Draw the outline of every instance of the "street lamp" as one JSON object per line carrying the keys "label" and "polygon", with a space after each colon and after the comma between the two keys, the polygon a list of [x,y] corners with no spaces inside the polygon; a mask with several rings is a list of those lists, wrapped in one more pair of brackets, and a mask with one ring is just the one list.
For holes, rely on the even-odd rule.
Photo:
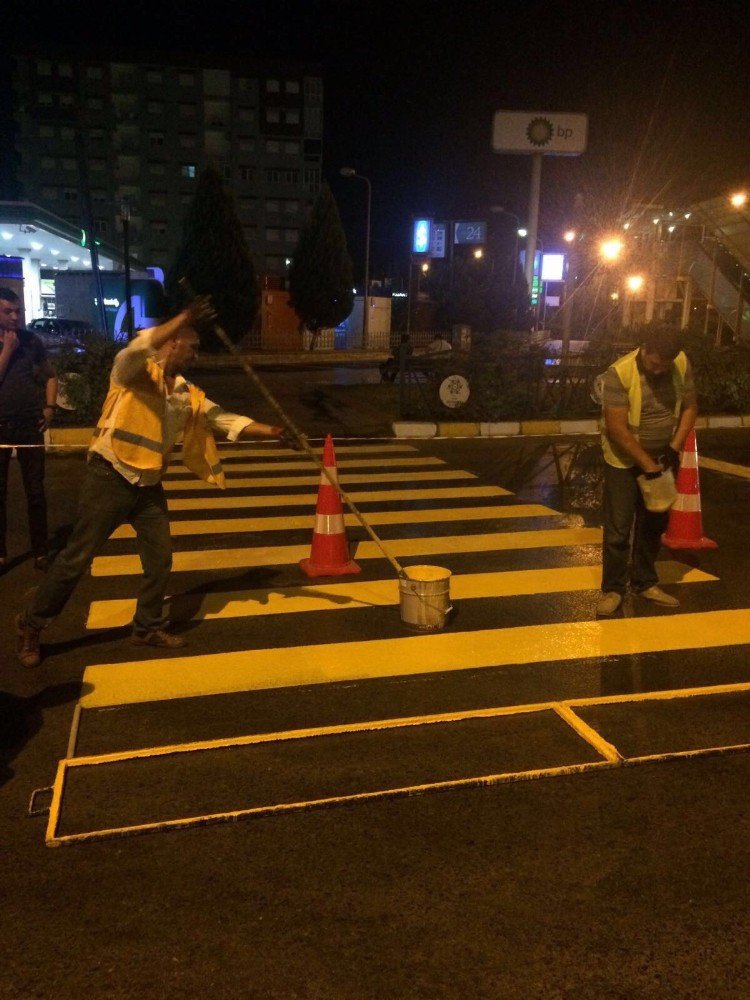
{"label": "street lamp", "polygon": [[742,208],[747,202],[748,196],[746,191],[740,191],[733,194],[729,199],[732,206],[736,208]]}
{"label": "street lamp", "polygon": [[342,167],[339,172],[341,176],[348,178],[355,178],[363,180],[367,186],[367,205],[365,259],[365,283],[363,309],[363,336],[364,346],[368,347],[369,323],[369,273],[370,249],[371,203],[371,183],[368,178],[356,172],[355,168],[349,167]]}

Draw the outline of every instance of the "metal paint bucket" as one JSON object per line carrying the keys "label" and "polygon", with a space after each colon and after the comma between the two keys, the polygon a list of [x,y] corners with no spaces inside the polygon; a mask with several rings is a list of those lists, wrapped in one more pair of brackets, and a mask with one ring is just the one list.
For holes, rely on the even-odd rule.
{"label": "metal paint bucket", "polygon": [[402,623],[407,627],[421,631],[438,630],[444,627],[448,613],[453,609],[450,603],[450,583],[451,571],[441,567],[425,565],[406,567],[399,579],[400,599],[400,611]]}

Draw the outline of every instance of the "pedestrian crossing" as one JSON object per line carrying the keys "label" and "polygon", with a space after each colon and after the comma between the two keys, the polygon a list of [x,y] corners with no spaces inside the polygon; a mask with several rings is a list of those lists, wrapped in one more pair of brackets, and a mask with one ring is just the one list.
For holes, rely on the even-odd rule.
{"label": "pedestrian crossing", "polygon": [[[750,643],[750,615],[746,609],[664,612],[647,610],[635,617],[595,620],[594,606],[600,582],[601,530],[542,503],[522,502],[508,490],[414,447],[382,443],[349,443],[337,448],[340,483],[382,536],[388,552],[406,565],[436,559],[452,572],[451,597],[459,612],[440,632],[413,634],[401,628],[399,583],[382,553],[347,512],[346,519],[351,552],[363,571],[360,576],[308,581],[296,565],[309,555],[319,473],[295,454],[271,445],[222,449],[228,490],[220,492],[192,478],[178,461],[172,462],[164,481],[175,547],[168,609],[173,622],[188,629],[190,645],[182,652],[133,659],[131,646],[85,668],[80,706],[83,713],[148,704],[158,705],[246,693],[422,677],[442,677],[475,671],[506,671],[509,686],[521,671],[535,670],[539,704],[552,704],[545,678],[565,667],[567,699],[596,696],[577,675],[580,663],[604,664],[637,655],[678,654]],[[140,566],[132,528],[122,527],[91,566],[96,589],[85,624],[90,631],[123,628],[132,620]],[[686,591],[709,592],[717,577],[680,559],[665,559],[658,564],[660,582]],[[559,706],[554,711],[585,739],[589,729]]]}

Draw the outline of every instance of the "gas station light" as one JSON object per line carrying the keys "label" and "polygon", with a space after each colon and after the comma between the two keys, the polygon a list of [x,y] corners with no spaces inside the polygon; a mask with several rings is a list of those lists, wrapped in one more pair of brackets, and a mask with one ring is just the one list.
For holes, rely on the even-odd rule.
{"label": "gas station light", "polygon": [[738,208],[742,207],[746,204],[747,200],[747,193],[744,191],[734,193],[730,198],[730,201],[733,207]]}
{"label": "gas station light", "polygon": [[623,247],[622,241],[615,238],[611,238],[603,241],[600,245],[600,252],[603,259],[609,262],[615,261],[619,257]]}
{"label": "gas station light", "polygon": [[567,230],[564,234],[563,238],[567,243],[571,243],[576,239],[576,234],[574,230]]}
{"label": "gas station light", "polygon": [[634,293],[640,291],[644,284],[644,279],[642,275],[635,274],[629,276],[626,281],[627,288]]}

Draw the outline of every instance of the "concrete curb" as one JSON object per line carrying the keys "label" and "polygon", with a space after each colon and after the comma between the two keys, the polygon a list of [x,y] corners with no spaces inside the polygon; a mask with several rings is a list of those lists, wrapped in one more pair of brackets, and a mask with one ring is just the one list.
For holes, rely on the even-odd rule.
{"label": "concrete curb", "polygon": [[[534,420],[510,422],[425,422],[393,421],[392,426],[396,438],[471,437],[547,436],[566,435],[598,435],[601,430],[602,419],[584,419],[580,420]],[[711,415],[699,417],[696,422],[696,429],[750,427],[750,415]]]}

